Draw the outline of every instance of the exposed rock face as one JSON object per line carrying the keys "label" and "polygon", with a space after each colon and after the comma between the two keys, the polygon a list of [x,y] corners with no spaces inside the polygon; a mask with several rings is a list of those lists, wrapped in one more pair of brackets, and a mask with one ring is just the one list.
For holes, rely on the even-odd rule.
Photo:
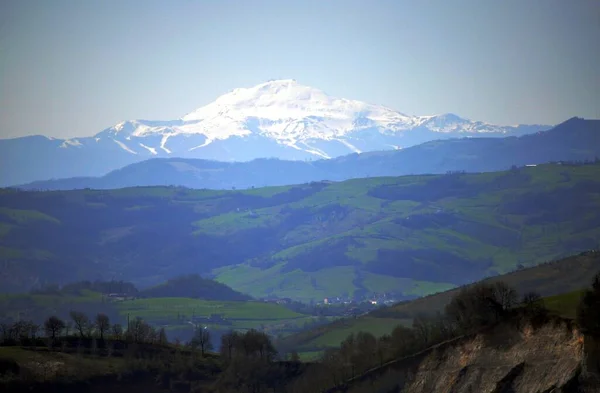
{"label": "exposed rock face", "polygon": [[441,393],[551,393],[600,392],[600,385],[593,374],[586,372],[582,367],[584,356],[584,343],[583,336],[570,322],[561,321],[550,323],[538,329],[528,326],[520,328],[509,325],[501,325],[490,332],[452,341],[410,358],[403,359],[367,374],[356,381],[345,391],[356,393],[362,392]]}

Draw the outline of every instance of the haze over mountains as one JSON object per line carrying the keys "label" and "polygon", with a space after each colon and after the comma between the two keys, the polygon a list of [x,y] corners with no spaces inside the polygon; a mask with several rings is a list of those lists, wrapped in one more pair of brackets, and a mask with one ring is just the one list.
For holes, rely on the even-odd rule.
{"label": "haze over mountains", "polygon": [[465,119],[450,113],[432,116],[410,116],[385,107],[353,100],[332,97],[318,89],[302,85],[294,80],[273,80],[253,87],[236,89],[218,98],[213,102],[189,113],[179,119],[162,121],[138,120],[125,121],[106,129],[91,137],[75,138],[66,140],[37,136],[0,140],[0,154],[2,161],[0,172],[0,186],[16,185],[39,180],[85,176],[100,176],[129,164],[158,157],[198,158],[222,161],[245,161],[261,158],[273,158],[296,160],[332,158],[353,153],[401,149],[434,140],[468,136],[500,137],[524,135],[551,128],[546,125],[529,125],[499,126]]}
{"label": "haze over mountains", "polygon": [[105,189],[138,186],[175,185],[196,188],[225,189],[295,184],[324,180],[338,181],[354,178],[380,176],[395,176],[426,173],[433,174],[454,171],[480,172],[505,170],[514,165],[520,166],[557,161],[587,161],[600,157],[600,121],[572,118],[550,130],[520,137],[492,138],[458,138],[434,141],[400,150],[352,154],[336,158],[311,161],[285,161],[274,159],[259,159],[248,162],[220,162],[197,159],[175,158],[157,158],[130,165],[97,178],[85,177],[33,182],[19,187],[25,189],[63,190],[88,188]]}

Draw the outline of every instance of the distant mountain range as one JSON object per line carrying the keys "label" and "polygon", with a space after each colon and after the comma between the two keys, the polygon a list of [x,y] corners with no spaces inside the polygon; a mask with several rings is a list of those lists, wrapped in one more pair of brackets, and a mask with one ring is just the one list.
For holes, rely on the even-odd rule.
{"label": "distant mountain range", "polygon": [[101,177],[86,177],[34,182],[20,187],[26,189],[78,189],[85,188],[108,189],[134,186],[175,185],[193,188],[228,189],[294,184],[325,180],[338,181],[353,178],[380,176],[395,176],[426,173],[437,174],[452,171],[483,172],[509,169],[512,165],[520,166],[538,164],[554,161],[579,161],[592,160],[600,156],[600,120],[587,120],[579,118],[573,118],[547,131],[519,137],[491,138],[464,138],[432,141],[401,150],[385,151],[346,155],[338,158],[312,161],[287,161],[275,159],[258,159],[248,162],[237,162],[233,163],[194,159],[175,158],[152,159],[130,165]]}
{"label": "distant mountain range", "polygon": [[234,162],[247,161],[260,158],[273,158],[296,160],[332,158],[354,153],[401,149],[433,140],[470,136],[502,137],[523,135],[549,129],[549,125],[528,125],[500,126],[465,119],[453,114],[444,114],[432,116],[409,116],[385,107],[352,100],[332,97],[317,89],[302,85],[293,80],[274,80],[249,88],[236,89],[218,98],[213,102],[176,120],[162,121],[135,120],[122,122],[91,137],[75,138],[66,140],[37,136],[0,140],[0,187],[42,180],[83,176],[100,176],[126,165],[152,158],[164,157],[195,158]]}

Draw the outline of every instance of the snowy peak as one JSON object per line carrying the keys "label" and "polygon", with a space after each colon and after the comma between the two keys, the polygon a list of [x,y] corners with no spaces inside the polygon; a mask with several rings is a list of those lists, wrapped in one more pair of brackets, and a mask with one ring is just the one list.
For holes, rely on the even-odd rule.
{"label": "snowy peak", "polygon": [[[137,120],[123,121],[95,135],[95,146],[106,145],[132,155],[174,156],[236,161],[267,157],[276,157],[284,159],[330,158],[350,153],[402,148],[434,139],[470,135],[502,136],[516,132],[520,134],[529,132],[529,128],[499,126],[468,120],[451,113],[429,116],[410,116],[381,105],[375,105],[356,100],[331,96],[319,89],[301,84],[293,79],[271,80],[248,88],[237,88],[219,97],[211,103],[193,111],[176,120],[164,121]],[[66,148],[81,147],[76,140],[62,144]],[[536,127],[532,132],[550,127]]]}
{"label": "snowy peak", "polygon": [[331,117],[341,119],[355,118],[359,114],[373,113],[378,114],[386,111],[388,115],[397,117],[398,113],[386,108],[371,105],[358,101],[332,97],[318,89],[300,84],[296,81],[291,79],[284,80],[274,80],[248,88],[239,88],[219,97],[212,103],[183,116],[182,121],[202,121],[210,119],[216,116],[228,116],[238,119],[253,117],[275,121],[279,120],[298,119],[313,117]]}
{"label": "snowy peak", "polygon": [[248,88],[238,88],[217,98],[214,102],[189,113],[181,118],[182,122],[195,124],[186,128],[192,132],[202,132],[210,139],[225,139],[232,136],[260,135],[298,149],[297,142],[312,139],[321,139],[328,140],[367,128],[377,128],[398,131],[408,129],[417,125],[418,118],[410,117],[382,106],[368,104],[360,101],[333,97],[318,89],[301,84],[292,79],[270,81]]}

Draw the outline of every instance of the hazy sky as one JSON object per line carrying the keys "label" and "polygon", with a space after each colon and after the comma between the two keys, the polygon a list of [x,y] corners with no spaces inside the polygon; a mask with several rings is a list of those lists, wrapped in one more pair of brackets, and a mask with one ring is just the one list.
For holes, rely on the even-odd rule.
{"label": "hazy sky", "polygon": [[36,134],[64,137],[92,135],[125,119],[176,119],[237,87],[249,87],[270,79],[291,78],[335,96],[382,104],[404,113],[419,115],[452,112],[468,118],[504,124],[523,123],[556,123],[573,116],[600,119],[600,0],[418,1],[287,0],[267,1],[38,0],[1,0],[0,7],[0,136],[7,137]]}

